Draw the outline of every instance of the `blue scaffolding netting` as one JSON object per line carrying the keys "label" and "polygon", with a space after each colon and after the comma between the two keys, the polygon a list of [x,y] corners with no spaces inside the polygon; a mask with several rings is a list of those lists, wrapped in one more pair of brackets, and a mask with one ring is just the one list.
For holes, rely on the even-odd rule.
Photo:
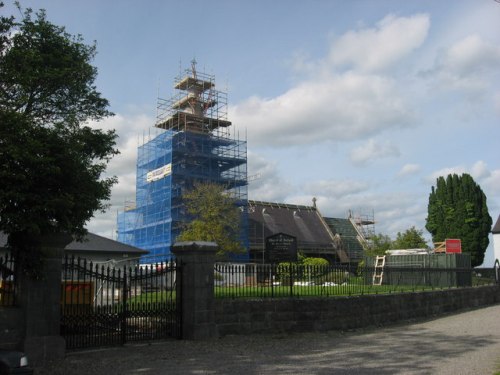
{"label": "blue scaffolding netting", "polygon": [[[189,77],[177,81],[177,89],[187,91],[187,95],[174,98],[168,102],[168,116],[162,117],[156,126],[161,129],[161,133],[138,148],[136,172],[136,195],[135,204],[126,206],[124,210],[117,215],[118,241],[150,251],[149,255],[140,259],[142,263],[151,263],[170,260],[172,256],[170,250],[183,226],[189,219],[182,203],[182,195],[198,182],[208,182],[222,185],[235,199],[236,204],[241,208],[241,243],[247,251],[244,255],[235,256],[233,260],[244,261],[248,259],[249,243],[248,239],[247,184],[247,151],[246,142],[229,136],[228,127],[231,123],[224,118],[225,114],[222,110],[224,102],[221,98],[221,93],[213,90],[212,76],[204,80],[192,69],[197,81]],[[190,111],[188,105],[192,106],[194,96],[194,102],[204,104],[202,112]],[[193,82],[194,90],[188,86]],[[199,88],[203,85],[208,88]]]}

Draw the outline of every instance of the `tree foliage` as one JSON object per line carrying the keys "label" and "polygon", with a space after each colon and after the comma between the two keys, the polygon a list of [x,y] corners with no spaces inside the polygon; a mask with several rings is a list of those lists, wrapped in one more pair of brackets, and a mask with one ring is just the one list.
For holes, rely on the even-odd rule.
{"label": "tree foliage", "polygon": [[25,266],[37,261],[40,238],[44,235],[63,232],[81,238],[86,232],[84,225],[97,210],[104,210],[111,191],[111,187],[116,181],[115,177],[103,177],[108,161],[118,152],[115,148],[115,132],[91,128],[84,123],[90,120],[98,120],[113,114],[108,111],[108,101],[102,98],[94,84],[98,71],[90,64],[96,53],[95,45],[86,46],[80,36],[70,36],[64,29],[49,22],[44,11],[40,11],[35,14],[28,8],[19,22],[13,17],[0,17],[0,182],[0,229],[9,235],[9,245],[24,261]]}
{"label": "tree foliage", "polygon": [[392,242],[391,249],[417,249],[428,248],[426,241],[423,236],[423,230],[418,230],[413,226],[404,232],[398,232],[396,239]]}
{"label": "tree foliage", "polygon": [[236,204],[235,200],[226,193],[223,186],[213,183],[197,183],[191,191],[186,192],[183,196],[183,200],[188,213],[193,218],[186,225],[182,232],[177,236],[176,241],[204,241],[215,242],[218,246],[217,256],[223,258],[227,257],[231,253],[235,254],[242,253],[244,250],[239,239],[240,233],[240,211]]}
{"label": "tree foliage", "polygon": [[462,241],[462,251],[471,255],[471,262],[473,267],[481,265],[484,259],[484,254],[489,243],[488,235],[492,224],[492,219],[488,211],[485,195],[480,187],[469,174],[464,174],[460,176],[453,174],[446,177],[438,177],[436,187],[432,186],[428,206],[428,214],[426,228],[431,234],[434,242],[443,241],[447,238],[456,238]]}
{"label": "tree foliage", "polygon": [[396,249],[405,249],[428,248],[425,238],[423,236],[423,231],[419,230],[412,226],[412,227],[403,232],[398,232],[395,240],[392,240],[390,236],[383,234],[379,234],[372,236],[369,246],[365,250],[366,255],[374,257],[375,256],[384,256],[387,250]]}
{"label": "tree foliage", "polygon": [[44,11],[39,11],[33,18],[33,12],[28,8],[20,23],[11,18],[2,18],[0,28],[2,32],[2,41],[0,55],[0,109],[17,112],[27,116],[38,125],[42,125],[62,123],[66,127],[76,126],[88,120],[97,120],[112,114],[107,109],[108,101],[101,97],[94,84],[98,70],[90,64],[96,53],[96,46],[84,44],[82,37],[69,35],[63,27],[57,26],[49,22]]}
{"label": "tree foliage", "polygon": [[372,236],[370,242],[365,250],[367,256],[380,256],[384,255],[387,250],[391,249],[392,243],[392,239],[387,235],[381,234],[377,234]]}

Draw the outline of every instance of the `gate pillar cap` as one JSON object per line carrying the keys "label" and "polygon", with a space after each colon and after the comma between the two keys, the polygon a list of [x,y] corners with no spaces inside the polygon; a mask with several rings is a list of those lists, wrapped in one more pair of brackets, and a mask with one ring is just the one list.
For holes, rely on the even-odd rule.
{"label": "gate pillar cap", "polygon": [[186,241],[184,242],[178,242],[173,245],[172,250],[173,254],[181,253],[187,251],[201,251],[216,252],[219,246],[215,242],[199,241]]}

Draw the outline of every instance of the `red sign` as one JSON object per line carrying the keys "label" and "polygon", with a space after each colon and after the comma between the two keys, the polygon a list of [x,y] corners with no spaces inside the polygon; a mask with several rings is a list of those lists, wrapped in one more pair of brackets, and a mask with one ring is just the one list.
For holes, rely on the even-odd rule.
{"label": "red sign", "polygon": [[459,239],[447,239],[445,240],[446,244],[446,253],[449,254],[456,253],[460,253],[462,252],[461,245],[461,240]]}

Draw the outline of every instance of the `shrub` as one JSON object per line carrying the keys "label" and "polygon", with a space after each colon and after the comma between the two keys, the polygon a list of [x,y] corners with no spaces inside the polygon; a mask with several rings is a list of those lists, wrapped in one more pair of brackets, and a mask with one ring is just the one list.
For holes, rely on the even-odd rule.
{"label": "shrub", "polygon": [[349,281],[350,276],[348,271],[339,269],[334,269],[332,270],[328,270],[328,272],[321,275],[316,278],[315,281],[317,285],[321,285],[327,283],[343,284],[344,283]]}
{"label": "shrub", "polygon": [[276,280],[281,282],[283,286],[284,285],[290,285],[292,281],[292,279],[298,279],[297,275],[298,265],[294,263],[286,262],[282,262],[277,265],[276,270]]}

